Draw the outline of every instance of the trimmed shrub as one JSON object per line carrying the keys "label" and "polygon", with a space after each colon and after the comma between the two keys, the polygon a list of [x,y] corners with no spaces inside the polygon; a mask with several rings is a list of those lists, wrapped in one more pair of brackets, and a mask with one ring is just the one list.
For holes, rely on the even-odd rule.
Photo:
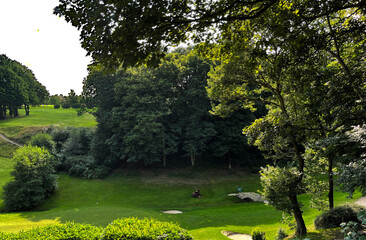
{"label": "trimmed shrub", "polygon": [[266,240],[265,233],[266,232],[262,232],[259,228],[254,228],[251,233],[252,239],[255,240]]}
{"label": "trimmed shrub", "polygon": [[70,222],[60,225],[53,225],[42,227],[34,228],[29,230],[21,231],[17,233],[0,233],[0,239],[5,240],[19,239],[28,240],[32,239],[43,240],[53,239],[54,240],[99,240],[103,229],[101,228],[85,224],[79,224]]}
{"label": "trimmed shrub", "polygon": [[19,211],[31,209],[41,204],[46,198],[51,196],[51,195],[57,187],[57,177],[55,174],[55,164],[53,156],[46,150],[42,148],[30,146],[25,146],[17,150],[13,158],[16,162],[13,170],[11,174],[14,178],[8,183],[4,187],[3,197],[6,211]]}
{"label": "trimmed shrub", "polygon": [[165,239],[178,240],[186,240],[193,239],[186,231],[177,225],[172,223],[162,222],[152,219],[146,219],[140,220],[136,218],[127,218],[123,219],[118,219],[114,221],[105,228],[102,239],[105,240],[119,239],[134,240],[142,239],[147,240]]}
{"label": "trimmed shrub", "polygon": [[352,221],[355,222],[359,222],[359,219],[357,217],[357,213],[363,210],[364,209],[360,206],[348,204],[338,206],[321,214],[321,215],[317,216],[314,222],[316,229],[338,228],[342,222],[348,222]]}
{"label": "trimmed shrub", "polygon": [[55,143],[53,140],[51,135],[44,133],[39,133],[37,134],[32,136],[28,143],[29,144],[33,146],[42,147],[46,149],[51,153],[53,152],[55,147]]}
{"label": "trimmed shrub", "polygon": [[54,109],[59,109],[60,108],[60,104],[55,104],[54,107]]}
{"label": "trimmed shrub", "polygon": [[59,225],[52,225],[44,227],[40,227],[18,232],[18,233],[0,233],[0,239],[5,240],[10,240],[17,239],[28,240],[32,239],[43,240],[49,239],[58,240],[113,240],[117,239],[134,240],[142,240],[140,239],[149,240],[163,239],[178,240],[189,240],[193,239],[187,232],[187,231],[172,223],[160,222],[156,220],[150,219],[139,220],[135,218],[128,218],[124,219],[118,219],[109,224],[103,231],[103,228],[92,226],[87,224],[67,223]]}

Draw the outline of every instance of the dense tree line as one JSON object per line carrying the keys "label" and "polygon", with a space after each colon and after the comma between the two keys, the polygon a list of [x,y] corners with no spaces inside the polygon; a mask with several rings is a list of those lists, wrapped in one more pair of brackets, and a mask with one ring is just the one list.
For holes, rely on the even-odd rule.
{"label": "dense tree line", "polygon": [[[120,69],[113,74],[104,75],[103,69],[94,68],[84,82],[83,95],[91,105],[92,101],[99,108],[95,113],[98,122],[97,139],[99,143],[94,151],[94,155],[99,162],[109,165],[125,165],[129,162],[139,162],[145,166],[157,162],[165,166],[184,166],[189,162],[191,166],[195,166],[199,160],[201,165],[207,164],[208,158],[214,163],[221,160],[221,165],[231,166],[232,164],[253,165],[257,154],[255,148],[249,147],[246,142],[246,137],[241,134],[242,128],[257,118],[253,113],[244,110],[231,114],[225,119],[210,114],[211,104],[206,92],[207,82],[207,74],[214,63],[197,56],[194,51],[182,50],[183,53],[172,53],[155,69],[144,67],[124,69]],[[174,162],[169,164],[169,160]],[[178,158],[181,163],[177,162]]]}
{"label": "dense tree line", "polygon": [[54,107],[55,109],[60,108],[62,105],[62,108],[80,108],[81,106],[81,97],[77,95],[73,89],[70,89],[70,91],[67,96],[61,95],[63,94],[58,94],[50,96],[49,99],[48,103],[55,106]]}
{"label": "dense tree line", "polygon": [[[328,207],[333,208],[333,176],[335,167],[346,166],[343,183],[353,183],[345,186],[351,192],[361,184],[348,180],[354,172],[360,172],[364,162],[364,147],[353,148],[349,148],[349,131],[365,125],[366,91],[365,75],[366,2],[361,0],[299,0],[295,1],[277,0],[243,1],[228,0],[208,1],[204,0],[134,1],[79,1],[63,0],[54,12],[63,16],[75,26],[81,29],[81,38],[83,46],[97,63],[112,68],[122,64],[124,67],[145,64],[158,66],[159,59],[165,55],[168,47],[190,39],[200,44],[200,50],[212,59],[219,60],[222,64],[212,67],[208,86],[210,97],[214,102],[213,111],[217,114],[228,114],[234,110],[255,109],[259,101],[267,107],[268,113],[254,122],[244,130],[252,144],[258,146],[268,159],[273,160],[277,163],[262,170],[263,194],[275,208],[292,214],[297,222],[296,235],[304,235],[307,231],[298,199],[298,195],[308,192],[313,196],[324,196],[324,185],[328,194]],[[318,172],[326,172],[329,180],[326,184],[310,178]],[[112,78],[104,81],[105,92],[111,91],[115,85],[111,82]],[[109,126],[106,120],[104,126],[113,128],[118,126]],[[364,146],[364,138],[357,143]],[[117,117],[111,113],[107,118]],[[117,147],[115,152],[122,153]]]}
{"label": "dense tree line", "polygon": [[30,105],[38,105],[45,102],[48,98],[49,94],[45,87],[40,83],[36,79],[32,71],[25,66],[16,61],[10,59],[4,55],[0,55],[0,119],[5,119],[7,116],[7,111],[11,117],[15,117],[19,115],[18,109],[24,106],[27,115],[29,115]]}

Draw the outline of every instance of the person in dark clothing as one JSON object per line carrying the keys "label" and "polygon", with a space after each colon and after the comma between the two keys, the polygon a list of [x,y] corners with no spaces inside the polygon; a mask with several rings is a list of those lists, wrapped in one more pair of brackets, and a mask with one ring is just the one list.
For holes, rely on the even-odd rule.
{"label": "person in dark clothing", "polygon": [[198,188],[196,191],[191,194],[191,196],[196,198],[200,198],[203,196],[200,194],[200,190]]}

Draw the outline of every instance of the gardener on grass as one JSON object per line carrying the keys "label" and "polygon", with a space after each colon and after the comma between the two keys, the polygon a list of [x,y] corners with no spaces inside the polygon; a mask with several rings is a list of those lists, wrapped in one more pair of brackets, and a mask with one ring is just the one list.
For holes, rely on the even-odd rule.
{"label": "gardener on grass", "polygon": [[203,196],[200,194],[200,190],[198,188],[196,191],[191,194],[191,196],[196,198],[200,198]]}

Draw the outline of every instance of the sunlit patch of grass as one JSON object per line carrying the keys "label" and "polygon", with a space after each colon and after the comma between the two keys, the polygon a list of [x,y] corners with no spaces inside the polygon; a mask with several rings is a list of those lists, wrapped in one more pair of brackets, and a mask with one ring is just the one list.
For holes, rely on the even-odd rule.
{"label": "sunlit patch of grass", "polygon": [[29,129],[33,129],[35,131],[46,127],[53,126],[57,126],[64,127],[68,126],[75,127],[95,127],[97,123],[96,122],[94,116],[89,114],[85,114],[81,116],[77,116],[76,110],[71,108],[69,109],[54,109],[53,106],[43,106],[39,107],[35,107],[31,108],[30,116],[26,116],[20,109],[20,117],[16,118],[10,118],[0,121],[0,132],[11,138],[21,138],[28,133],[29,133]]}

